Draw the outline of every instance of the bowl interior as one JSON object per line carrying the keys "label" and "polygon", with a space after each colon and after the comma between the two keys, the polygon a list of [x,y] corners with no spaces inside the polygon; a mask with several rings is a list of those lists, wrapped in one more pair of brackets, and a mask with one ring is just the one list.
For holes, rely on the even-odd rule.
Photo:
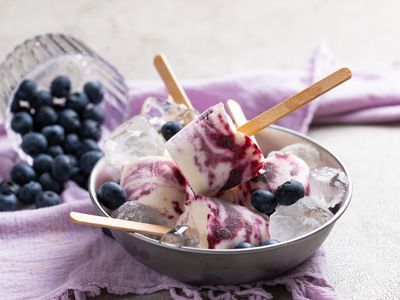
{"label": "bowl interior", "polygon": [[[270,248],[275,247],[283,247],[285,244],[302,239],[306,239],[312,235],[335,222],[340,217],[347,207],[350,201],[352,188],[351,179],[347,171],[341,162],[330,152],[318,143],[307,137],[294,131],[278,126],[270,126],[256,135],[257,142],[265,155],[272,151],[279,150],[288,145],[296,143],[303,143],[311,145],[319,151],[324,166],[336,168],[343,171],[347,176],[349,180],[348,189],[344,195],[342,201],[332,210],[334,217],[320,227],[315,230],[297,238],[271,246],[265,246]],[[89,180],[89,191],[92,202],[101,215],[110,217],[110,211],[105,207],[101,205],[96,196],[96,192],[100,185],[105,182],[110,180],[114,181],[118,181],[118,175],[108,165],[103,157],[96,165]],[[265,247],[260,247],[245,249],[203,249],[183,247],[179,248],[173,247],[180,250],[195,252],[207,253],[242,251],[251,251]],[[154,240],[138,233],[128,233],[134,238],[138,238],[157,245],[161,247],[172,247],[172,246],[161,244]]]}

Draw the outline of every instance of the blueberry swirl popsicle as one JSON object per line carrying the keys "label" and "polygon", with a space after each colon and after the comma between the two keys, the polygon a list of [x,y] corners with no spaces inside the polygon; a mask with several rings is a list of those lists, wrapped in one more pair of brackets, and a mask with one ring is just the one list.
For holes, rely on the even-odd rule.
{"label": "blueberry swirl popsicle", "polygon": [[237,131],[232,121],[226,112],[222,102],[211,107],[204,112],[180,131],[166,143],[166,148],[179,167],[184,176],[188,181],[194,192],[197,194],[212,196],[216,195],[254,177],[263,166],[263,156],[260,148],[251,140],[249,136]]}

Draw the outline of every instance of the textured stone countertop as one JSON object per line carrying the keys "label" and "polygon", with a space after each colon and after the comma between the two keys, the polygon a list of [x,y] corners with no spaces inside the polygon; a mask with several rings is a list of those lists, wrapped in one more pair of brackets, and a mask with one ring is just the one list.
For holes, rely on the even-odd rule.
{"label": "textured stone countertop", "polygon": [[[151,64],[153,54],[161,51],[166,53],[180,79],[196,79],[254,70],[271,69],[287,70],[306,66],[309,57],[320,42],[325,42],[340,61],[349,66],[369,66],[375,63],[389,63],[400,58],[400,28],[398,18],[400,5],[399,1],[343,0],[274,1],[270,0],[244,1],[233,0],[177,1],[150,0],[146,1],[115,0],[54,1],[50,0],[26,1],[0,0],[0,57],[4,57],[13,47],[25,39],[41,33],[52,32],[70,33],[84,40],[93,48],[113,63],[128,79],[159,79]],[[400,188],[398,173],[400,162],[400,127],[396,124],[371,126],[335,126],[313,127],[309,134],[337,155],[348,168],[354,183],[353,199],[348,210],[336,225],[324,246],[327,251],[329,278],[344,299],[400,299],[400,208],[399,202]],[[168,294],[164,293],[148,296],[112,296],[105,293],[97,299],[169,299]],[[279,289],[274,292],[278,299],[291,298]]]}

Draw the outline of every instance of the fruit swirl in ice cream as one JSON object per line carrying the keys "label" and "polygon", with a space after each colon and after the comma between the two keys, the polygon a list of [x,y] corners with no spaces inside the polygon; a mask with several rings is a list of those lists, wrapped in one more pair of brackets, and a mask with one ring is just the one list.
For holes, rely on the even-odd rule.
{"label": "fruit swirl in ice cream", "polygon": [[208,198],[204,196],[196,196],[191,200],[186,202],[185,212],[179,217],[177,225],[187,225],[198,232],[200,243],[198,247],[212,249],[228,249],[233,248],[241,242],[246,242],[256,246],[270,238],[268,217],[257,213],[242,206],[227,202],[214,198]]}
{"label": "fruit swirl in ice cream", "polygon": [[251,201],[251,194],[258,189],[265,189],[274,192],[283,183],[292,179],[296,180],[303,184],[307,195],[311,194],[310,193],[309,178],[310,174],[310,170],[307,164],[300,158],[293,154],[276,151],[270,153],[266,159],[264,160],[263,173],[246,182],[242,183],[234,188],[223,193],[220,197],[225,200],[251,208],[253,208]]}
{"label": "fruit swirl in ice cream", "polygon": [[128,200],[133,201],[139,201],[157,210],[168,219],[175,222],[179,216],[183,213],[184,207],[184,202],[187,196],[188,189],[188,185],[174,161],[168,158],[159,156],[147,156],[121,166],[121,185],[128,194]]}
{"label": "fruit swirl in ice cream", "polygon": [[246,135],[237,131],[234,125],[226,112],[222,103],[219,103],[204,112],[168,141],[166,145],[168,151],[179,167],[195,193],[212,196],[216,195],[254,177],[262,167],[262,161],[263,157],[260,148]]}

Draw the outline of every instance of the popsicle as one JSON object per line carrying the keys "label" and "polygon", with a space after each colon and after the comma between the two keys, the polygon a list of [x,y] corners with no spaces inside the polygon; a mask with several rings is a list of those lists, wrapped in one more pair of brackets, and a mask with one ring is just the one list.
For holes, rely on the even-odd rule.
{"label": "popsicle", "polygon": [[225,110],[223,104],[220,103],[213,106],[204,112],[197,118],[179,132],[166,143],[166,148],[179,167],[184,176],[189,182],[191,187],[196,194],[215,196],[223,191],[231,188],[242,182],[250,179],[255,176],[262,167],[262,161],[263,157],[260,148],[246,135],[240,132],[237,132],[235,127]]}
{"label": "popsicle", "polygon": [[249,137],[276,121],[347,80],[351,78],[350,69],[344,68],[335,72],[297,94],[289,98],[236,129],[232,121],[226,113],[223,104],[219,103],[205,111],[166,143],[166,148],[179,167],[195,193],[205,195],[214,196],[254,177],[261,168],[263,158],[260,149]]}
{"label": "popsicle", "polygon": [[198,247],[212,249],[226,249],[233,248],[241,242],[246,242],[251,244],[257,246],[270,238],[268,217],[257,213],[250,210],[245,207],[237,205],[214,198],[208,198],[204,196],[196,196],[186,203],[185,212],[179,217],[177,225],[186,225],[198,232],[200,242]]}
{"label": "popsicle", "polygon": [[147,156],[128,163],[121,166],[121,179],[120,183],[127,193],[129,201],[139,201],[157,210],[168,219],[174,222],[178,219],[179,215],[183,213],[184,207],[184,202],[189,191],[188,185],[174,161],[166,157],[158,156]]}

